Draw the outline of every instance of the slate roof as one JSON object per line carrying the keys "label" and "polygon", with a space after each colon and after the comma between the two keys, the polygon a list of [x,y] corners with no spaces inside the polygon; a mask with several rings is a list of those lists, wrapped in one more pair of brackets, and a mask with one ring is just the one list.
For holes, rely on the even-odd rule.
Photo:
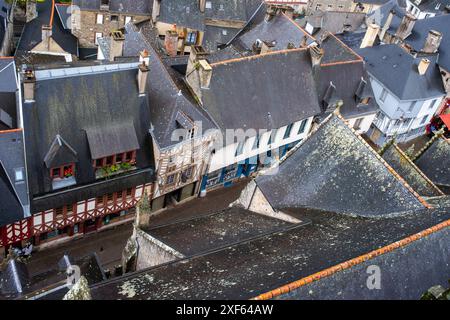
{"label": "slate roof", "polygon": [[382,5],[389,1],[387,0],[355,0],[352,2],[357,3],[369,4]]}
{"label": "slate roof", "polygon": [[[16,56],[20,55],[24,52],[30,51],[42,41],[42,25],[49,25],[52,9],[52,1],[47,1],[43,2],[38,2],[37,7],[38,17],[26,24],[21,35],[16,52]],[[76,37],[72,35],[70,31],[64,29],[60,19],[56,18],[53,20],[52,37],[54,40],[64,51],[73,55],[78,56],[78,41]]]}
{"label": "slate roof", "polygon": [[414,163],[438,186],[442,185],[447,187],[450,186],[450,142],[444,138],[440,138],[435,141]]}
{"label": "slate roof", "polygon": [[13,57],[0,57],[0,92],[5,93],[15,93],[17,89],[16,71]]}
{"label": "slate roof", "polygon": [[[293,210],[291,214],[300,219],[313,221],[310,224],[243,243],[215,252],[144,270],[120,277],[91,287],[91,293],[93,299],[202,299],[250,299],[262,293],[315,273],[399,240],[437,224],[450,218],[448,209],[440,210],[421,210],[402,216],[387,218],[363,218],[325,212]],[[422,289],[424,279],[415,279],[414,288]],[[399,257],[401,249],[392,251],[395,257]],[[395,294],[387,293],[386,298],[395,298]],[[438,256],[440,251],[435,247]]]}
{"label": "slate roof", "polygon": [[196,30],[203,31],[204,29],[204,22],[205,14],[200,12],[199,7],[198,0],[170,0],[168,1],[161,1],[160,14],[158,18],[158,21],[171,24],[175,24],[179,26],[182,26]]}
{"label": "slate roof", "polygon": [[203,105],[222,130],[240,128],[246,130],[251,128],[256,130],[263,129],[269,130],[282,127],[295,121],[307,118],[319,114],[320,110],[317,100],[317,95],[312,74],[312,68],[309,53],[306,49],[293,49],[229,61],[223,61],[212,65],[212,77],[209,89],[202,89]]}
{"label": "slate roof", "polygon": [[246,49],[251,51],[253,44],[258,40],[270,42],[274,44],[273,50],[280,50],[287,49],[289,43],[293,44],[295,47],[299,47],[305,36],[307,39],[307,44],[310,44],[316,40],[305,31],[293,20],[282,14],[274,16],[269,22],[263,21],[256,25],[246,32],[240,35],[239,36],[239,41]]}
{"label": "slate roof", "polygon": [[365,13],[353,12],[331,11],[325,11],[325,12],[318,10],[311,15],[304,18],[300,20],[301,26],[306,25],[307,22],[317,29],[314,33],[313,36],[320,41],[320,39],[324,33],[329,32],[333,34],[340,34],[346,32],[352,32],[359,29],[363,24],[365,20]]}
{"label": "slate roof", "polygon": [[286,230],[296,225],[288,222],[259,214],[237,207],[232,207],[222,211],[188,220],[154,228],[144,231],[147,233],[185,256],[191,256],[225,247],[263,235]]}
{"label": "slate roof", "polygon": [[427,12],[431,12],[437,14],[445,14],[446,12],[446,6],[450,6],[450,0],[422,0],[418,6],[421,11]]}
{"label": "slate roof", "polygon": [[443,194],[429,179],[408,157],[396,144],[392,144],[383,154],[382,156],[389,164],[395,170],[399,173],[402,178],[406,180],[411,187],[418,193],[421,195],[430,197],[437,196],[442,196]]}
{"label": "slate roof", "polygon": [[[154,2],[147,0],[109,0],[109,12],[137,14],[148,15],[151,15],[152,3]],[[73,5],[79,6],[81,10],[93,10],[95,11],[100,10],[101,0],[72,0]]]}
{"label": "slate roof", "polygon": [[402,6],[399,0],[390,0],[376,10],[367,15],[367,21],[371,21],[377,24],[382,27],[383,27],[391,10],[394,14],[394,15],[389,28],[387,29],[391,33],[395,33],[395,32],[400,24],[402,19],[407,13],[405,9],[406,5]]}
{"label": "slate roof", "polygon": [[151,71],[148,76],[148,83],[147,87],[148,91],[148,101],[150,108],[150,115],[153,132],[154,137],[161,148],[169,147],[177,143],[171,140],[172,131],[177,128],[176,120],[178,112],[181,111],[190,118],[191,121],[201,121],[203,131],[216,127],[207,114],[199,108],[187,92],[174,80],[154,48],[138,30],[134,25],[127,23],[124,47],[124,56],[138,56],[140,51],[145,49],[149,52],[150,64],[149,66]]}
{"label": "slate roof", "polygon": [[[415,58],[396,45],[391,44],[365,48],[356,51],[363,57],[366,63],[367,71],[376,79],[381,82],[384,86],[401,100],[417,100],[434,98],[443,96],[445,93],[439,69],[436,63],[436,56],[426,56],[431,62],[425,75],[420,75],[417,68],[418,64],[423,57]],[[392,74],[397,75],[392,78]]]}
{"label": "slate roof", "polygon": [[[0,226],[21,220],[28,214],[29,203],[26,180],[25,162],[23,138],[23,134],[21,130],[15,130],[11,131],[0,131],[0,218]],[[15,169],[22,170],[23,180],[16,181]]]}
{"label": "slate roof", "polygon": [[329,211],[366,216],[381,216],[425,207],[406,185],[396,177],[389,167],[380,161],[375,151],[358,136],[337,116],[333,114],[292,154],[275,169],[276,174],[270,174],[259,176],[256,180],[257,184],[272,206],[277,209],[307,207]]}
{"label": "slate roof", "polygon": [[[35,74],[37,78],[34,103],[24,103],[24,124],[27,129],[25,135],[30,192],[34,199],[34,208],[52,208],[85,199],[90,195],[104,194],[121,190],[131,183],[152,181],[153,175],[148,170],[154,168],[151,139],[148,133],[151,119],[147,97],[139,97],[137,85],[137,63],[124,66],[120,69],[116,69],[121,65],[113,64],[102,67],[68,68],[39,71]],[[112,130],[117,122],[133,124],[139,147],[136,154],[137,172],[143,172],[138,178],[132,171],[106,181],[95,180],[95,171],[92,164],[93,156],[90,150],[90,143],[87,132],[94,128],[98,130]],[[60,135],[77,154],[75,174],[77,185],[69,188],[69,192],[62,190],[52,192],[52,187],[49,171],[43,162],[56,136]],[[111,138],[106,147],[116,144],[116,139]]]}
{"label": "slate roof", "polygon": [[[318,89],[319,104],[325,109],[324,100],[331,99],[335,102],[342,99],[343,105],[340,110],[341,114],[347,118],[351,118],[375,113],[379,109],[376,102],[368,75],[361,57],[359,56],[339,40],[334,35],[330,34],[321,43],[321,47],[324,51],[324,55],[321,62],[321,69],[319,74]],[[334,88],[333,97],[328,97],[329,93],[330,82]],[[370,98],[367,104],[360,103],[362,98]]]}
{"label": "slate roof", "polygon": [[70,8],[70,5],[66,4],[57,3],[55,6],[56,12],[63,28],[66,30],[70,30],[71,28],[70,21],[71,16],[69,8]]}
{"label": "slate roof", "polygon": [[450,72],[450,15],[446,14],[448,15],[443,15],[425,19],[417,20],[412,31],[411,35],[406,38],[405,42],[413,47],[417,51],[421,50],[424,46],[427,35],[430,30],[434,30],[438,31],[442,33],[442,40],[439,49],[439,54],[437,62],[441,67]]}

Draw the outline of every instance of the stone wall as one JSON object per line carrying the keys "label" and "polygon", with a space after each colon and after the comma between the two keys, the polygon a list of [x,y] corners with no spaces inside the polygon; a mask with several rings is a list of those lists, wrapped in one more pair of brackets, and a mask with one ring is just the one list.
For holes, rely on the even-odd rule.
{"label": "stone wall", "polygon": [[[132,23],[138,23],[150,18],[150,15],[140,15],[112,13],[97,11],[78,11],[80,16],[73,19],[76,21],[74,29],[72,32],[79,40],[80,47],[95,47],[95,33],[101,33],[105,36],[109,36],[111,32],[124,27],[125,23],[125,19],[127,16],[132,17]],[[103,24],[97,24],[97,14],[103,14]],[[118,21],[111,21],[111,16],[118,16]]]}
{"label": "stone wall", "polygon": [[185,257],[182,254],[146,233],[139,229],[135,229],[135,237],[137,241],[138,245],[138,253],[136,265],[136,270],[140,270],[172,261]]}

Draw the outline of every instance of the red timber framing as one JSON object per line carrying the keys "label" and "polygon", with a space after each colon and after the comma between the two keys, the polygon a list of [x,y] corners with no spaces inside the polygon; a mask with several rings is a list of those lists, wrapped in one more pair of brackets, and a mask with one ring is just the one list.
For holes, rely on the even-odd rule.
{"label": "red timber framing", "polygon": [[5,247],[31,238],[47,232],[74,226],[75,224],[125,210],[134,208],[142,196],[144,188],[150,187],[148,185],[134,187],[120,192],[116,192],[76,203],[71,206],[66,206],[37,213],[26,219],[1,227],[0,228],[0,246]]}

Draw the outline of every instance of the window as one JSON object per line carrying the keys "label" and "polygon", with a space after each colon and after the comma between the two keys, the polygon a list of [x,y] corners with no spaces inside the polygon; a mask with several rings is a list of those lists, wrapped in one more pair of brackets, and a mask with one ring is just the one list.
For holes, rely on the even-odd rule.
{"label": "window", "polygon": [[54,212],[56,218],[57,217],[62,216],[64,211],[63,208],[64,207],[58,207],[60,208],[56,208]]}
{"label": "window", "polygon": [[437,99],[434,99],[430,104],[429,108],[430,110],[434,108],[437,101]]}
{"label": "window", "polygon": [[98,168],[103,166],[103,159],[96,159],[95,162],[95,167],[99,167]]}
{"label": "window", "polygon": [[95,34],[95,44],[98,45],[98,38],[100,38],[104,36],[102,35],[104,34],[97,32]]}
{"label": "window", "polygon": [[127,197],[131,197],[132,195],[132,188],[128,188],[126,191],[126,195]]}
{"label": "window", "polygon": [[236,149],[235,156],[238,156],[242,154],[243,153],[244,143],[245,143],[244,141],[240,141],[238,144]]}
{"label": "window", "polygon": [[175,181],[176,174],[172,174],[168,176],[167,175],[166,184],[173,184]]}
{"label": "window", "polygon": [[298,134],[300,134],[304,133],[307,122],[307,119],[304,119],[301,123],[299,129]]}
{"label": "window", "polygon": [[358,118],[355,122],[353,126],[353,127],[355,130],[359,130],[361,128],[361,124],[362,124],[364,118]]}
{"label": "window", "polygon": [[15,182],[20,182],[24,180],[24,169],[22,168],[16,168],[15,170],[14,168],[15,178]]}
{"label": "window", "polygon": [[132,17],[130,16],[126,16],[124,22],[126,24],[130,22],[131,20],[132,22]]}
{"label": "window", "polygon": [[97,14],[96,21],[97,24],[103,24],[103,14]]}
{"label": "window", "polygon": [[223,29],[222,31],[222,35],[226,36],[228,33],[226,29]]}
{"label": "window", "polygon": [[415,106],[416,106],[417,101],[413,101],[412,103],[411,101],[410,107],[409,105],[408,111],[411,112],[413,111]]}
{"label": "window", "polygon": [[225,5],[221,4],[220,3],[219,10],[223,11],[224,10],[224,6]]}
{"label": "window", "polygon": [[423,117],[420,123],[420,124],[424,124],[426,121],[428,117],[428,115],[427,115]]}
{"label": "window", "polygon": [[252,147],[252,150],[254,150],[259,148],[260,137],[261,136],[257,135],[255,137],[254,143]]}
{"label": "window", "polygon": [[290,137],[293,125],[294,124],[289,124],[286,129],[284,135],[283,139],[286,139]]}
{"label": "window", "polygon": [[123,160],[123,154],[117,154],[116,157],[115,162],[117,163],[121,163]]}
{"label": "window", "polygon": [[74,174],[75,165],[73,164],[69,164],[53,168],[50,170],[50,174],[51,178],[55,179],[56,178],[68,178],[73,176]]}
{"label": "window", "polygon": [[196,44],[197,36],[197,32],[195,31],[191,32],[188,32],[186,40],[186,45],[194,45]]}
{"label": "window", "polygon": [[119,16],[117,15],[111,15],[111,22],[117,22],[119,20]]}
{"label": "window", "polygon": [[361,104],[367,105],[367,103],[368,105],[370,101],[370,97],[366,97],[366,98],[361,99]]}
{"label": "window", "polygon": [[106,165],[112,165],[113,163],[113,161],[114,157],[112,156],[108,156],[106,159]]}
{"label": "window", "polygon": [[386,100],[387,94],[387,89],[386,91],[383,87],[381,94],[380,95],[380,101],[384,102]]}
{"label": "window", "polygon": [[205,8],[208,9],[212,9],[212,5],[211,1],[206,1]]}
{"label": "window", "polygon": [[114,197],[113,194],[114,193],[110,193],[108,194],[107,195],[107,202],[112,202]]}

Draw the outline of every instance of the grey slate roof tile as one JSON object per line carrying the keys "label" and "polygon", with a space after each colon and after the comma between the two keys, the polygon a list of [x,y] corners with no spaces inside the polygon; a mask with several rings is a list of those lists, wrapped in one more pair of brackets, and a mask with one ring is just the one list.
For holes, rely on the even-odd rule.
{"label": "grey slate roof tile", "polygon": [[391,166],[395,170],[399,173],[401,177],[405,179],[412,188],[421,195],[430,197],[435,196],[440,196],[444,194],[423,174],[420,169],[415,166],[412,162],[399,148],[399,147],[393,144],[386,150],[382,156]]}
{"label": "grey slate roof tile", "polygon": [[437,185],[440,186],[440,185],[450,187],[450,142],[444,138],[440,138],[431,145],[415,162],[418,167]]}
{"label": "grey slate roof tile", "polygon": [[329,211],[365,216],[380,216],[412,210],[416,210],[424,207],[415,195],[396,177],[391,173],[387,166],[378,159],[375,151],[365,143],[336,115],[332,116],[278,167],[275,175],[270,174],[259,176],[256,180],[257,184],[272,206],[277,209],[309,207]]}
{"label": "grey slate roof tile", "polygon": [[[152,7],[152,1],[148,0],[110,0],[109,8],[110,12],[123,13],[150,15]],[[79,6],[83,10],[100,10],[101,0],[73,0],[73,5]]]}
{"label": "grey slate roof tile", "polygon": [[[431,55],[427,57],[431,62],[425,75],[420,75],[417,68],[418,64],[423,57],[415,58],[396,45],[391,44],[365,48],[356,51],[363,57],[366,63],[366,67],[368,72],[385,86],[401,100],[406,100],[429,99],[446,95],[444,89],[439,69],[436,64],[437,58]],[[392,74],[397,75],[392,78]]]}
{"label": "grey slate roof tile", "polygon": [[222,130],[239,128],[246,129],[275,129],[289,124],[293,122],[319,114],[320,110],[317,100],[317,95],[312,74],[312,69],[308,51],[303,49],[293,49],[260,56],[245,58],[228,62],[224,61],[212,65],[212,77],[209,89],[202,89],[204,107],[218,124]]}

